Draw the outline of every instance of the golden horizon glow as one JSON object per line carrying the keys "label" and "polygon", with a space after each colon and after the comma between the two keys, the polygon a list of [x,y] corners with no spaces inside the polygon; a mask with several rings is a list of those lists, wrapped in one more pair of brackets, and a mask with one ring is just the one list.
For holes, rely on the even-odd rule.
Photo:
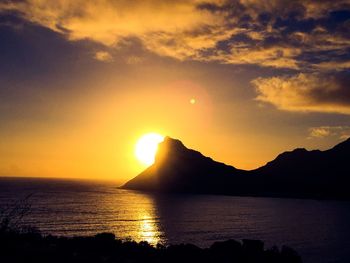
{"label": "golden horizon glow", "polygon": [[157,133],[150,133],[143,135],[137,142],[135,148],[135,155],[138,160],[139,161],[143,164],[148,166],[153,164],[155,160],[155,156],[158,148],[158,144],[164,140],[164,136],[161,135]]}
{"label": "golden horizon glow", "polygon": [[[161,0],[108,1],[104,0],[88,1],[46,0],[0,1],[0,19],[1,49],[0,76],[0,176],[102,179],[117,181],[122,184],[139,174],[154,161],[154,153],[140,153],[141,159],[135,156],[135,144],[141,136],[152,131],[181,140],[186,147],[199,151],[204,155],[241,169],[250,170],[263,166],[282,152],[302,147],[309,149],[329,149],[350,135],[350,102],[348,89],[350,62],[349,56],[334,56],[334,54],[348,54],[350,45],[348,36],[343,29],[347,27],[345,0],[333,1],[301,1],[286,5],[286,1],[273,1],[241,0],[236,2],[242,12],[237,12],[228,0],[165,1]],[[308,30],[303,30],[304,21],[314,21],[307,24]],[[274,23],[282,17],[283,23]]]}

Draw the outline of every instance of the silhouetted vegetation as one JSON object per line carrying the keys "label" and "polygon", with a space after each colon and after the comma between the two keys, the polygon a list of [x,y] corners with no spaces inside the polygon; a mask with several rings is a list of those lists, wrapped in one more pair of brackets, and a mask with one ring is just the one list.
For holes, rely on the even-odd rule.
{"label": "silhouetted vegetation", "polygon": [[275,247],[264,251],[264,242],[256,240],[243,240],[242,243],[234,240],[214,243],[210,248],[203,249],[191,244],[185,244],[165,246],[160,245],[152,246],[146,242],[122,241],[115,238],[114,234],[108,233],[103,233],[88,237],[69,237],[44,236],[37,232],[18,233],[17,231],[8,231],[0,231],[0,245],[1,249],[0,258],[0,262],[34,262],[38,263],[45,262],[62,262],[87,263],[92,262],[96,263],[103,262],[192,262],[214,262],[218,263],[222,262],[263,263],[298,263],[303,261],[293,249],[283,246],[281,250]]}
{"label": "silhouetted vegetation", "polygon": [[31,203],[28,201],[32,195],[28,195],[27,197],[18,200],[14,203],[6,205],[7,206],[0,207],[0,233],[12,232],[20,233],[37,231],[33,227],[24,225],[22,220],[31,210]]}

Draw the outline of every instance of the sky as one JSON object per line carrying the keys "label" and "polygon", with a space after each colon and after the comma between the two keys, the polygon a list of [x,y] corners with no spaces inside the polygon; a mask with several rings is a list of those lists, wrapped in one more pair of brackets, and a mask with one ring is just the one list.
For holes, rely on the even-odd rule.
{"label": "sky", "polygon": [[275,158],[279,153],[301,147],[309,149],[326,149],[350,137],[350,1],[216,0],[93,0],[1,0],[0,5],[0,176],[67,177],[94,179],[108,179],[123,182],[135,176],[146,167],[135,159],[135,144],[143,134],[153,132],[179,139],[187,146],[215,159],[242,169],[254,169]]}

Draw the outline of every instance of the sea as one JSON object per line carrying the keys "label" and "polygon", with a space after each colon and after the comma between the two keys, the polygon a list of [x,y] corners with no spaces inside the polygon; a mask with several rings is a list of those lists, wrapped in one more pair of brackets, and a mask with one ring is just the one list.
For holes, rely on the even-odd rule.
{"label": "sea", "polygon": [[158,243],[166,245],[184,243],[191,243],[201,247],[209,247],[213,242],[231,239],[258,239],[264,241],[266,248],[285,245],[292,247],[302,256],[303,262],[310,263],[334,262],[332,263],[350,263],[350,202],[346,201],[293,199],[280,198],[169,194],[159,194],[119,189],[115,183],[99,181],[21,178],[0,178],[0,210],[8,209],[16,204],[30,204],[29,212],[21,219],[21,224],[38,228],[42,233],[63,236],[93,235],[102,232],[112,232],[119,238],[125,240],[146,241],[154,245]]}

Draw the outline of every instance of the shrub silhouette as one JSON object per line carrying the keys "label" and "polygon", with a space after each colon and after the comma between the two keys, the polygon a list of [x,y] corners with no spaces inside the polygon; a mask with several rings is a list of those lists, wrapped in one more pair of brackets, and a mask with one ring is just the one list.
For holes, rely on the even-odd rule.
{"label": "shrub silhouette", "polygon": [[276,247],[265,251],[263,241],[255,240],[245,240],[241,243],[234,240],[230,240],[222,242],[216,242],[209,248],[203,249],[191,244],[183,244],[166,246],[160,245],[155,247],[146,242],[124,241],[116,239],[113,233],[103,233],[88,237],[70,237],[44,236],[39,233],[21,233],[14,231],[0,232],[0,245],[1,249],[0,258],[0,262],[31,262],[42,263],[46,262],[87,263],[138,262],[155,262],[153,263],[168,262],[172,263],[179,262],[188,263],[192,262],[215,263],[233,262],[240,263],[298,263],[302,262],[300,256],[291,248],[283,246],[280,252]]}
{"label": "shrub silhouette", "polygon": [[30,213],[31,209],[31,204],[29,201],[30,197],[31,199],[32,193],[24,198],[18,200],[12,204],[10,204],[0,207],[0,233],[7,232],[13,232],[30,233],[39,232],[38,229],[31,226],[24,225],[22,219]]}

